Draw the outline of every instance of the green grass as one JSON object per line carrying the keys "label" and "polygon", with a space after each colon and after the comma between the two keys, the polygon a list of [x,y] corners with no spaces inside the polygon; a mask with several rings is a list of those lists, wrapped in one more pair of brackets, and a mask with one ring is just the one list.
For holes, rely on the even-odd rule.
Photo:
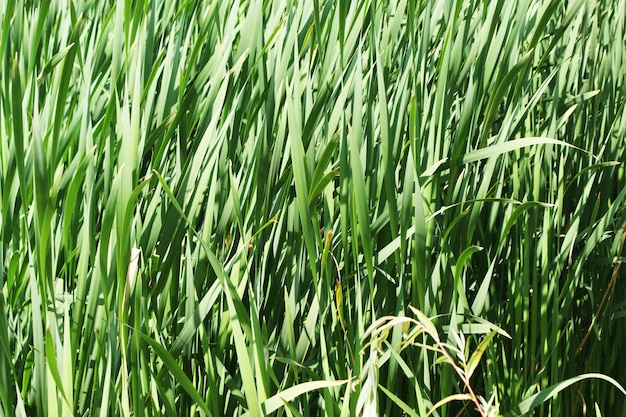
{"label": "green grass", "polygon": [[540,0],[481,2],[472,0],[328,1],[24,1],[2,0],[0,10],[0,270],[0,416],[283,415],[287,416],[458,415],[625,415],[625,362],[620,350],[626,335],[624,244],[626,236],[626,2]]}

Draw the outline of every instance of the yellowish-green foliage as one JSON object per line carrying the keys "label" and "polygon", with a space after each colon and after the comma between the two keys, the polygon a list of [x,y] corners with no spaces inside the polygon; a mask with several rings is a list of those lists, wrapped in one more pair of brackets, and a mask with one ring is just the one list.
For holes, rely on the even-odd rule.
{"label": "yellowish-green foliage", "polygon": [[456,415],[626,415],[624,361],[619,349],[626,336],[624,241],[626,234],[626,1],[519,0],[277,1],[260,0],[190,1],[0,0],[0,416],[283,415],[287,416]]}

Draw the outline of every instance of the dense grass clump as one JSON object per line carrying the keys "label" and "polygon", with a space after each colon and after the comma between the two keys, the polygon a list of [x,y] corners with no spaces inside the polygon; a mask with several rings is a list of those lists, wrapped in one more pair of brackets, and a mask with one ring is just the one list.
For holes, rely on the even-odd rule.
{"label": "dense grass clump", "polygon": [[0,416],[166,415],[411,416],[533,415],[550,416],[626,415],[626,365],[620,342],[626,339],[626,251],[626,2],[545,0],[243,1],[25,1],[0,1],[0,271]]}

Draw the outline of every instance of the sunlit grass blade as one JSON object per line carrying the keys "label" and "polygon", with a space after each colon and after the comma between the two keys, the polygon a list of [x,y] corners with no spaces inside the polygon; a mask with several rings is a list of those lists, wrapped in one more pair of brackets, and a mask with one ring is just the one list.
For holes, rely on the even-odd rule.
{"label": "sunlit grass blade", "polygon": [[591,374],[585,374],[577,376],[555,384],[542,390],[526,399],[514,408],[506,413],[506,417],[521,416],[527,414],[565,389],[585,379],[599,379],[610,383],[623,394],[626,395],[626,390],[614,379],[605,375],[593,373]]}

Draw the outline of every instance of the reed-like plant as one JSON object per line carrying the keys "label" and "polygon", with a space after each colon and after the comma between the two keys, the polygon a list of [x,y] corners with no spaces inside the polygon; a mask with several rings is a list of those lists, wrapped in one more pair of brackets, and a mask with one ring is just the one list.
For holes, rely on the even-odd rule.
{"label": "reed-like plant", "polygon": [[286,415],[290,416],[413,415],[626,415],[624,360],[618,349],[626,334],[624,243],[626,236],[626,1],[503,0],[291,1],[234,0],[178,1],[0,0],[0,382],[0,416]]}

